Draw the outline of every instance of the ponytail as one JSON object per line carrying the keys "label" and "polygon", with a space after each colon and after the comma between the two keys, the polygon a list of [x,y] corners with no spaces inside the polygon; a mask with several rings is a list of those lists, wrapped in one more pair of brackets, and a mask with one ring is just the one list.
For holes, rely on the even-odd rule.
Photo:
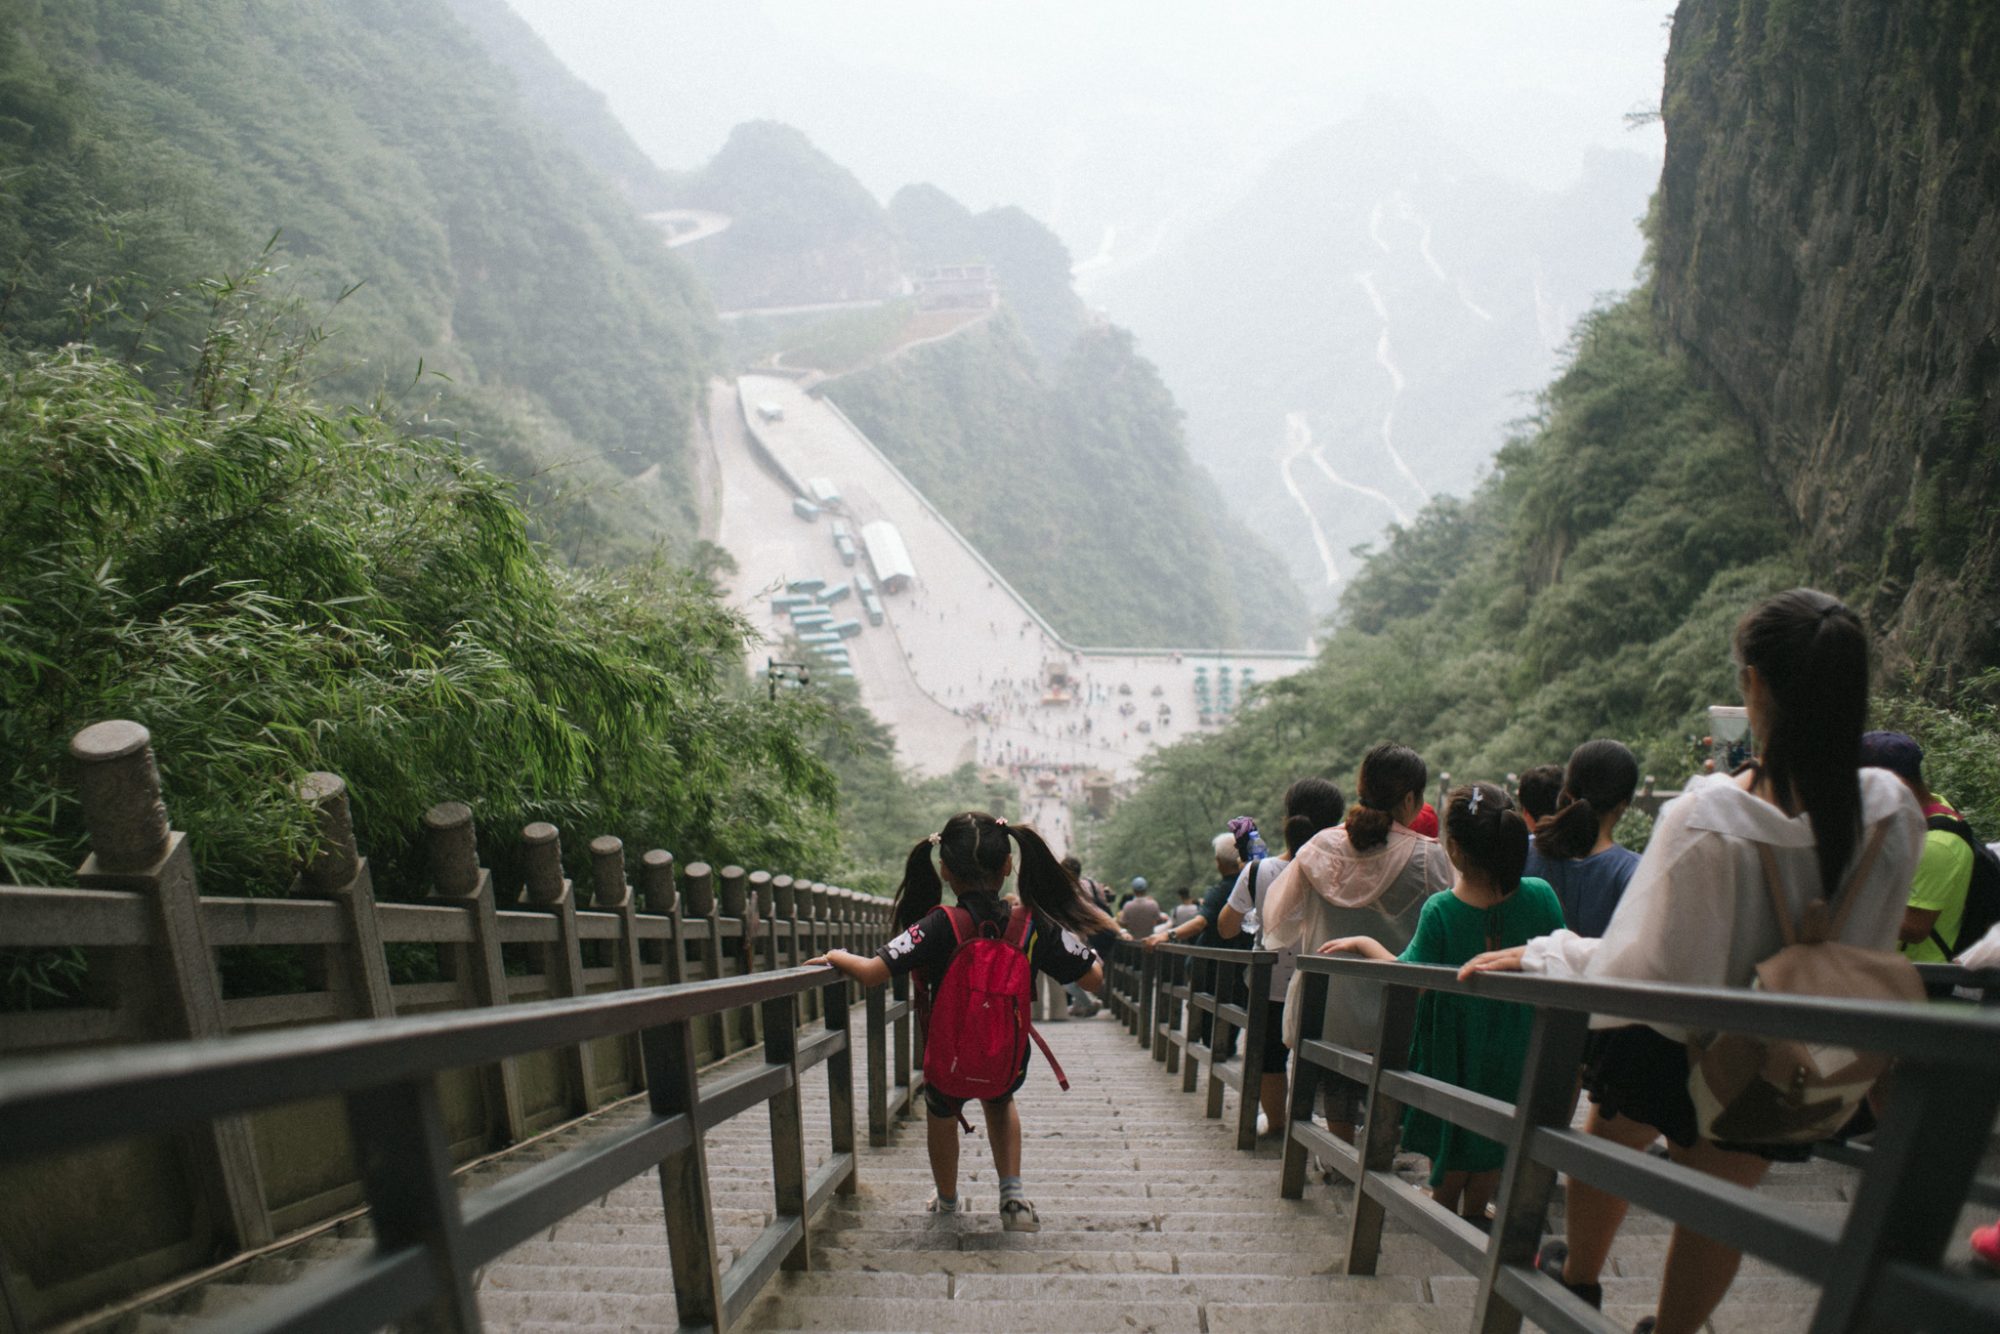
{"label": "ponytail", "polygon": [[1631,799],[1638,782],[1638,763],[1631,750],[1616,740],[1600,739],[1581,744],[1571,755],[1563,781],[1561,806],[1534,824],[1536,847],[1546,856],[1559,860],[1575,860],[1589,855],[1597,840],[1603,819]]}
{"label": "ponytail", "polygon": [[1767,600],[1746,614],[1735,632],[1735,652],[1740,668],[1755,668],[1770,693],[1770,710],[1760,742],[1762,769],[1778,802],[1805,811],[1813,832],[1824,895],[1830,902],[1838,893],[1859,841],[1862,811],[1859,778],[1861,740],[1868,704],[1868,640],[1858,617],[1839,600],[1816,590],[1795,589]]}
{"label": "ponytail", "polygon": [[1410,748],[1394,743],[1383,743],[1371,749],[1363,759],[1359,776],[1359,804],[1348,812],[1345,823],[1351,846],[1357,851],[1367,851],[1385,844],[1394,823],[1392,812],[1412,793],[1420,795],[1428,783],[1428,771],[1424,761]]}
{"label": "ponytail", "polygon": [[1003,826],[1018,847],[1017,884],[1022,902],[1059,926],[1081,936],[1117,929],[1111,919],[1085,896],[1075,875],[1057,860],[1038,832],[1028,825]]}
{"label": "ponytail", "polygon": [[906,860],[905,871],[893,903],[892,920],[894,934],[900,934],[941,905],[942,897],[942,883],[932,860],[933,841],[927,838],[915,844]]}

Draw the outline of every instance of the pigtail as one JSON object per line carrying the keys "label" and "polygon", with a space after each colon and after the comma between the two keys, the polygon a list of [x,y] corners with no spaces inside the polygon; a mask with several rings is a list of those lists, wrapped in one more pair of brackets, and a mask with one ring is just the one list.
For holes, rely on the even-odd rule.
{"label": "pigtail", "polygon": [[1008,825],[1004,831],[1014,839],[1019,853],[1016,880],[1022,902],[1054,923],[1081,936],[1117,929],[1111,919],[1085,896],[1075,876],[1060,863],[1038,833],[1029,825]]}
{"label": "pigtail", "polygon": [[915,844],[906,861],[905,872],[896,894],[892,911],[893,933],[901,934],[942,903],[942,883],[932,859],[933,842],[927,838]]}

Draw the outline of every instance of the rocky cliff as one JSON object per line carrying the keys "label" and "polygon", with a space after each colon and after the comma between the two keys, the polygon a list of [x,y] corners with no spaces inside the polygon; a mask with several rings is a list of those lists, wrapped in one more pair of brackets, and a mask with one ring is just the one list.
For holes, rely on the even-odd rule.
{"label": "rocky cliff", "polygon": [[1657,304],[1664,328],[1737,403],[1758,433],[1767,477],[1805,541],[1814,579],[1862,600],[1885,639],[1889,668],[1945,688],[2000,658],[2000,172],[2000,9],[1966,0],[1683,0],[1675,19],[1663,101],[1668,147],[1659,196]]}

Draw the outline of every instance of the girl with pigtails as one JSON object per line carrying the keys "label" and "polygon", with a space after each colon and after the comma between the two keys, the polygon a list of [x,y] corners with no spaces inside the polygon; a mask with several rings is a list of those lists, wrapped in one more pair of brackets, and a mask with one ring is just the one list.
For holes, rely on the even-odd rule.
{"label": "girl with pigtails", "polygon": [[[1522,876],[1529,850],[1529,825],[1502,787],[1476,782],[1453,790],[1446,799],[1443,823],[1444,849],[1456,875],[1450,891],[1425,900],[1413,937],[1398,955],[1367,935],[1335,939],[1319,947],[1320,954],[1354,953],[1370,959],[1458,967],[1486,951],[1503,949],[1562,928],[1564,917],[1554,893],[1545,881]],[[1517,1096],[1533,1015],[1527,1007],[1480,998],[1424,992],[1418,1003],[1409,1061],[1412,1071],[1506,1101]],[[1402,1132],[1403,1148],[1430,1157],[1432,1198],[1483,1229],[1505,1157],[1505,1147],[1414,1107],[1406,1112]]]}
{"label": "girl with pigtails", "polygon": [[[1102,965],[1081,938],[1113,927],[1031,826],[1014,824],[982,812],[964,812],[912,848],[895,901],[892,921],[899,934],[870,957],[836,949],[810,962],[829,964],[871,988],[904,974],[916,974],[919,1018],[925,1027],[927,1143],[936,1191],[925,1208],[934,1215],[957,1215],[970,1207],[958,1197],[959,1129],[965,1104],[975,1098],[982,1103],[999,1183],[1001,1222],[1007,1231],[1039,1231],[1039,1219],[1022,1186],[1021,1125],[1013,1094],[1026,1079],[1029,1037],[1040,1043],[1026,1019],[1033,971],[1096,993],[1103,984]],[[1015,875],[1019,903],[1004,902],[1001,889],[1009,876]],[[1006,1069],[988,1075],[997,1042]],[[954,905],[942,904],[945,886],[953,891]],[[966,1008],[967,987],[980,1000]]]}

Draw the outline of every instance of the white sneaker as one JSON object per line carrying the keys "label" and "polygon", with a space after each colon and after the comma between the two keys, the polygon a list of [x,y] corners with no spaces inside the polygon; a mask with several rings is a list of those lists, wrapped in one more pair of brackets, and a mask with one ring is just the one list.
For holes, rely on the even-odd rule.
{"label": "white sneaker", "polygon": [[1024,1199],[1007,1199],[1002,1202],[1000,1208],[1003,1230],[1011,1232],[1038,1232],[1040,1227],[1038,1216],[1033,1205]]}

